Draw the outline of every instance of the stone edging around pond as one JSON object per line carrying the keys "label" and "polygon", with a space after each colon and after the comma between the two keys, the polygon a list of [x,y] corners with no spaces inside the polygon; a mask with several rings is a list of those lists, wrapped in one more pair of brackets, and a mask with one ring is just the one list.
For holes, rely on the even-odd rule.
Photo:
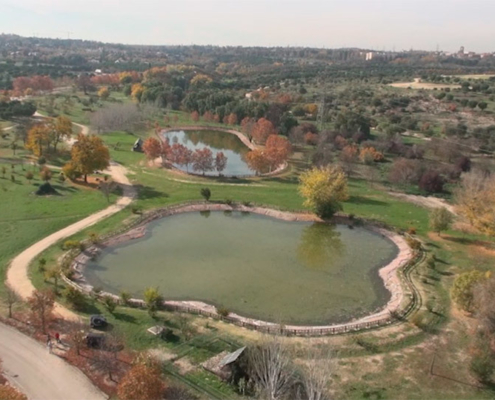
{"label": "stone edging around pond", "polygon": [[[218,314],[215,306],[199,301],[164,301],[164,307],[172,310],[192,313],[223,320],[244,327],[266,332],[277,332],[290,335],[313,336],[336,334],[373,328],[393,323],[399,317],[407,315],[415,308],[417,302],[414,285],[407,279],[406,274],[415,264],[416,256],[402,236],[394,232],[378,227],[370,225],[367,228],[386,237],[395,243],[399,250],[397,257],[379,270],[379,274],[391,296],[389,302],[379,311],[370,315],[346,323],[321,326],[307,326],[283,325],[244,317],[234,313],[224,316]],[[147,224],[153,220],[180,213],[206,211],[232,211],[251,212],[288,221],[322,221],[313,214],[295,213],[285,212],[267,208],[236,205],[205,203],[195,203],[156,210],[147,217],[143,218],[137,226],[123,233],[114,235],[98,246],[92,246],[74,258],[71,267],[74,271],[75,279],[71,280],[64,276],[64,280],[73,287],[88,294],[92,292],[93,287],[86,282],[82,271],[90,259],[98,254],[102,247],[110,246],[141,237],[146,233]],[[144,300],[139,299],[131,299],[129,305],[145,308]],[[98,297],[110,296],[120,303],[120,298],[115,294],[104,292],[99,292]],[[336,217],[336,221],[349,223],[349,219],[341,217]],[[406,300],[407,306],[401,307]]]}
{"label": "stone edging around pond", "polygon": [[[173,127],[162,129],[159,133],[166,133],[181,130],[187,131],[190,130],[208,130],[224,132],[232,134],[236,136],[240,139],[243,144],[251,150],[256,150],[259,146],[257,146],[253,143],[244,135],[236,130],[219,127],[203,126],[186,125],[184,126]],[[262,174],[258,176],[265,177],[272,176],[277,174],[283,171],[288,167],[288,163],[285,162],[269,173]],[[186,172],[181,170],[177,168],[172,165],[173,168],[181,172],[184,172],[189,175],[198,176],[204,176],[201,174],[197,174],[193,172]],[[162,136],[158,135],[160,141]],[[251,177],[251,175],[247,175],[245,176]],[[257,175],[252,175],[253,177]]]}

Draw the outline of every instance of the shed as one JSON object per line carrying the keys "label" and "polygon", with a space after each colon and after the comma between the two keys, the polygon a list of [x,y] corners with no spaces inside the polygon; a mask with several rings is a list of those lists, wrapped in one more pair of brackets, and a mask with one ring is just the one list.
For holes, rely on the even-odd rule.
{"label": "shed", "polygon": [[138,152],[142,152],[143,150],[142,151],[143,142],[141,138],[138,138],[135,142],[132,148],[132,151]]}

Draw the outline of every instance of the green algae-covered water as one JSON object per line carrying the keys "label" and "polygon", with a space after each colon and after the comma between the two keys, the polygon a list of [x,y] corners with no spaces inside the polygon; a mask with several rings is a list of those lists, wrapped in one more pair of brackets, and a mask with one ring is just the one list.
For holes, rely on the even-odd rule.
{"label": "green algae-covered water", "polygon": [[89,264],[86,270],[86,279],[93,285],[115,293],[126,290],[141,298],[145,287],[157,286],[166,299],[199,300],[216,305],[221,305],[240,315],[289,324],[322,324],[347,320],[368,314],[385,305],[390,296],[378,274],[378,269],[387,264],[398,254],[394,242],[360,226],[352,229],[344,225],[334,226],[322,223],[290,222],[250,213],[232,212],[197,212],[174,215],[152,222],[148,227],[148,233],[144,237],[105,249],[96,261]]}
{"label": "green algae-covered water", "polygon": [[[189,130],[185,131],[181,130],[163,133],[163,137],[167,138],[170,144],[179,143],[193,151],[198,149],[209,148],[215,157],[218,152],[223,152],[227,159],[226,167],[221,173],[226,176],[251,176],[256,173],[249,168],[244,159],[245,154],[250,150],[236,135],[227,132],[211,130]],[[176,165],[176,167],[184,171],[193,172],[191,166]],[[218,175],[218,171],[208,171],[204,174],[214,176]]]}

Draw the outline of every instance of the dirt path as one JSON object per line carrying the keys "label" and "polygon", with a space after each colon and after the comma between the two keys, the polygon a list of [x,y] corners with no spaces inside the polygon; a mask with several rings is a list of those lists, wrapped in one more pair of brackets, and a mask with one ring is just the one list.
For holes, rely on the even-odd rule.
{"label": "dirt path", "polygon": [[0,357],[6,378],[31,400],[102,400],[108,397],[94,387],[87,377],[81,372],[68,364],[54,354],[50,354],[45,347],[29,337],[10,327],[0,324]]}
{"label": "dirt path", "polygon": [[[123,196],[114,204],[48,236],[28,248],[18,255],[13,259],[7,272],[7,278],[6,282],[24,301],[31,296],[35,288],[28,276],[29,272],[29,266],[33,259],[45,250],[63,239],[73,235],[120,211],[130,204],[136,196],[136,190],[132,185],[126,175],[127,171],[124,167],[112,161],[110,167],[104,172],[110,175],[114,181],[120,185],[123,189]],[[56,303],[54,312],[64,319],[75,320],[80,319],[78,315],[59,304]],[[82,125],[84,134],[90,132],[88,128]],[[34,115],[43,117],[40,113]]]}
{"label": "dirt path", "polygon": [[413,203],[422,207],[429,208],[441,208],[443,207],[453,214],[456,215],[455,209],[453,205],[449,204],[445,199],[438,198],[430,196],[426,196],[412,195],[403,193],[391,192],[387,192],[391,195],[397,198]]}

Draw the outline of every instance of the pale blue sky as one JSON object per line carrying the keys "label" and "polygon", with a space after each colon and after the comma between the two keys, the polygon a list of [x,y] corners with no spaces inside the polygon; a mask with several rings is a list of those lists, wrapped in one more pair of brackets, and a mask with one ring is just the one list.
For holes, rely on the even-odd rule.
{"label": "pale blue sky", "polygon": [[456,51],[462,45],[473,51],[495,51],[495,0],[173,0],[0,0],[0,33],[14,33],[26,36],[55,37],[66,38],[69,30],[74,38],[134,44],[191,44],[285,46],[305,46],[335,48],[342,47],[356,47],[392,50],[413,49],[435,50],[438,43],[441,50]]}

